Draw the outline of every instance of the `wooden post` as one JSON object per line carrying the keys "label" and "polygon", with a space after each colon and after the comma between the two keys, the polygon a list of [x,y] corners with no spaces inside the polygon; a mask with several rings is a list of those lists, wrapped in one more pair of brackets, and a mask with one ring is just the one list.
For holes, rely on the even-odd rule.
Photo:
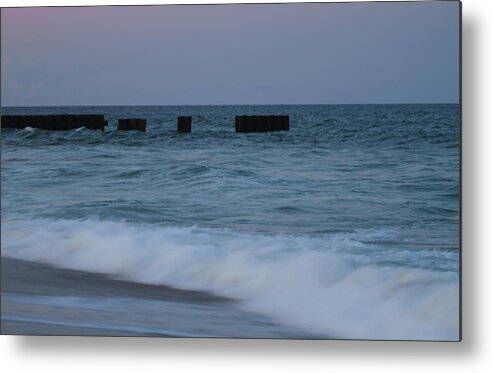
{"label": "wooden post", "polygon": [[244,133],[247,132],[247,117],[245,116],[237,116],[237,126],[236,131],[240,133]]}
{"label": "wooden post", "polygon": [[99,129],[104,130],[104,126],[108,123],[104,119],[103,115],[82,116],[74,115],[37,115],[35,116],[27,115],[25,116],[1,116],[1,122],[2,128],[20,128],[18,129],[29,127],[38,128],[48,130],[72,130],[81,127],[85,127],[89,129]]}
{"label": "wooden post", "polygon": [[259,117],[258,130],[260,132],[265,132],[267,131],[268,117],[269,116],[261,116]]}
{"label": "wooden post", "polygon": [[[146,132],[146,119],[119,119],[118,124],[118,130],[130,131],[135,130],[139,131]],[[103,121],[103,129],[104,127],[104,119]]]}
{"label": "wooden post", "polygon": [[289,116],[283,116],[283,120],[281,130],[288,131],[289,131],[290,125],[290,120]]}
{"label": "wooden post", "polygon": [[191,132],[192,118],[191,116],[179,116],[177,119],[177,131],[180,132],[185,133],[189,133]]}
{"label": "wooden post", "polygon": [[244,119],[244,131],[245,133],[249,133],[252,132],[253,128],[253,121],[252,116],[245,116]]}
{"label": "wooden post", "polygon": [[273,115],[267,116],[235,116],[235,129],[237,133],[263,132],[274,131],[280,131],[289,130],[289,116]]}
{"label": "wooden post", "polygon": [[246,132],[245,129],[245,116],[235,116],[235,131],[238,133]]}

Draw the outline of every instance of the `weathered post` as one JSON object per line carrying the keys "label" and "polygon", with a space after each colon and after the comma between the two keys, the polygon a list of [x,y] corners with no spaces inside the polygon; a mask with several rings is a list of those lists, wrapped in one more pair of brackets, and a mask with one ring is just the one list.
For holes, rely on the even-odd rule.
{"label": "weathered post", "polygon": [[250,118],[250,132],[258,132],[259,130],[258,120],[258,116],[256,115],[252,115]]}
{"label": "weathered post", "polygon": [[267,130],[268,117],[266,116],[259,116],[258,119],[258,132],[266,132]]}
{"label": "weathered post", "polygon": [[241,132],[241,117],[239,116],[235,116],[235,132]]}
{"label": "weathered post", "polygon": [[104,130],[104,126],[108,123],[105,120],[103,115],[24,115],[20,116],[2,116],[1,118],[2,128],[23,128],[30,127],[48,130],[71,130],[81,127],[85,127],[89,129],[97,129]]}
{"label": "weathered post", "polygon": [[283,116],[283,121],[282,125],[281,130],[288,131],[289,131],[290,125],[290,120],[289,116]]}
{"label": "weathered post", "polygon": [[[118,124],[118,130],[131,131],[139,131],[146,132],[146,119],[119,119]],[[103,127],[104,125],[104,118],[103,120]]]}
{"label": "weathered post", "polygon": [[275,116],[267,116],[265,128],[265,131],[268,132],[273,131],[273,130],[275,127]]}
{"label": "weathered post", "polygon": [[274,131],[278,131],[282,130],[284,118],[284,116],[281,116],[279,115],[275,117],[275,124],[273,129]]}
{"label": "weathered post", "polygon": [[244,115],[242,115],[238,117],[238,132],[242,132],[243,133],[247,132],[247,117]]}
{"label": "weathered post", "polygon": [[235,116],[235,128],[236,132],[241,133],[259,132],[278,131],[289,130],[289,116],[271,115],[267,116],[263,115],[264,116]]}
{"label": "weathered post", "polygon": [[192,118],[191,116],[179,116],[177,119],[177,131],[180,132],[185,133],[189,133],[191,132]]}
{"label": "weathered post", "polygon": [[241,132],[244,133],[248,133],[249,131],[249,116],[242,116],[241,119]]}

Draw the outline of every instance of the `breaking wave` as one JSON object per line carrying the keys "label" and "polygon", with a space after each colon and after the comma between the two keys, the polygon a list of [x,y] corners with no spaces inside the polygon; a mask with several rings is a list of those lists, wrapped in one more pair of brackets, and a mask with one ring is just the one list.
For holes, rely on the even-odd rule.
{"label": "breaking wave", "polygon": [[[366,238],[353,234],[335,234],[320,236],[299,236],[250,234],[223,229],[208,229],[193,227],[168,227],[93,220],[31,220],[27,221],[2,221],[2,255],[9,257],[40,262],[63,268],[106,274],[133,282],[172,286],[176,288],[205,291],[238,300],[246,310],[269,316],[278,322],[332,338],[457,340],[459,336],[459,295],[458,254],[456,250],[437,250],[393,249],[363,242]],[[433,263],[442,263],[441,268]]]}

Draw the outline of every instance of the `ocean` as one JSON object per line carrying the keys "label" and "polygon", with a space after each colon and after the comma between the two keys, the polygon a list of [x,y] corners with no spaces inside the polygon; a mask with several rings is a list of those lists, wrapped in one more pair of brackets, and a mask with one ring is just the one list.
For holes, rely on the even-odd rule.
{"label": "ocean", "polygon": [[[82,107],[2,108],[3,115],[82,114],[104,114],[110,125],[106,131],[48,131],[36,129],[2,129],[1,168],[2,332],[17,334],[140,335],[192,337],[441,340],[459,340],[460,192],[459,182],[460,144],[459,104],[436,105],[317,105]],[[290,131],[238,134],[234,131],[234,115],[290,115]],[[118,118],[147,118],[147,132],[115,131]],[[176,133],[176,116],[192,115],[192,134]]]}

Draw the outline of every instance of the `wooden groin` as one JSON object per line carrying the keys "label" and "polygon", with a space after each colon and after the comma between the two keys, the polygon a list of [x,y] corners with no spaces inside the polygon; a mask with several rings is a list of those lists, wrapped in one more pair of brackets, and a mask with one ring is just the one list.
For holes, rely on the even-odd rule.
{"label": "wooden groin", "polygon": [[267,132],[276,131],[288,131],[290,126],[289,121],[289,116],[272,115],[270,116],[235,116],[235,129],[237,133]]}
{"label": "wooden groin", "polygon": [[190,133],[191,131],[192,121],[192,117],[190,116],[179,116],[177,119],[177,131],[179,132],[186,133]]}
{"label": "wooden groin", "polygon": [[141,131],[146,132],[146,126],[147,120],[145,119],[120,119],[119,118],[117,130],[130,131]]}
{"label": "wooden groin", "polygon": [[62,115],[2,115],[0,119],[1,124],[1,128],[8,128],[23,129],[27,127],[49,130],[71,130],[83,127],[93,130],[103,130],[108,123],[105,119],[103,115]]}
{"label": "wooden groin", "polygon": [[[94,130],[104,130],[108,124],[103,115],[78,115],[63,114],[59,115],[4,115],[0,117],[1,128],[11,128],[22,129],[27,127],[38,128],[48,130],[71,130],[83,127]],[[267,132],[278,131],[288,131],[290,127],[290,118],[286,115],[270,115],[266,116],[248,115],[242,115],[240,116],[235,116],[235,129],[237,133]],[[124,131],[141,131],[146,132],[147,126],[147,119],[126,119],[119,119],[117,129]],[[177,116],[177,131],[183,133],[190,133],[192,125],[192,116]]]}

